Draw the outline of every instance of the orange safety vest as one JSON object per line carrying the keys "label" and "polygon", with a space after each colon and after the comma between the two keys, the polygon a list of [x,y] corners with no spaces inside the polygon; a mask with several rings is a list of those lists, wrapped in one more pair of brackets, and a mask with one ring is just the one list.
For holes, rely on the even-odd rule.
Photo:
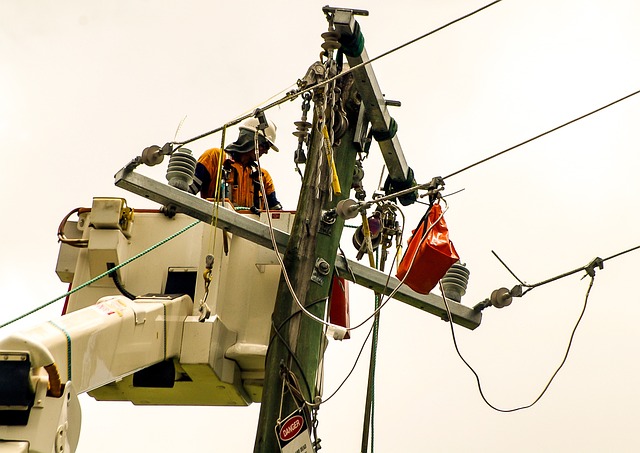
{"label": "orange safety vest", "polygon": [[[222,162],[222,167],[220,167],[220,159],[222,155],[222,150],[218,148],[213,148],[204,152],[198,160],[207,170],[211,178],[211,182],[206,190],[201,191],[201,198],[215,198],[216,194],[216,183],[218,179],[218,169],[222,168],[228,190],[226,197],[229,198],[233,205],[237,207],[251,207],[255,205],[256,198],[256,194],[259,194],[259,181],[257,173],[257,167],[251,166],[245,166],[228,158]],[[265,187],[266,195],[272,194],[275,190],[272,178],[266,170],[262,168],[262,174],[263,182]],[[260,197],[260,208],[263,208],[262,198]]]}

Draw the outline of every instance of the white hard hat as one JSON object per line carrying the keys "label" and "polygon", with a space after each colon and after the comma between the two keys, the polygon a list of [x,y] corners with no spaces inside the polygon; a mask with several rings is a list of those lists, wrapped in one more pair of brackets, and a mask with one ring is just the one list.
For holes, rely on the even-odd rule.
{"label": "white hard hat", "polygon": [[[276,136],[276,125],[271,121],[267,119],[268,127],[264,131],[264,136],[270,144],[272,149],[278,152],[279,150],[275,144]],[[239,126],[239,129],[249,130],[255,133],[259,124],[259,120],[256,118],[249,118]]]}

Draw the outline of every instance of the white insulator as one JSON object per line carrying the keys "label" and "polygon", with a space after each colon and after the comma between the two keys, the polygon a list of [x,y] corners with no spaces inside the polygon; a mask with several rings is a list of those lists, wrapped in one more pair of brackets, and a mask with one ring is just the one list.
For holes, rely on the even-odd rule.
{"label": "white insulator", "polygon": [[460,303],[462,296],[466,293],[470,272],[463,263],[458,262],[454,263],[441,280],[444,290],[445,295],[447,298]]}
{"label": "white insulator", "polygon": [[190,150],[184,148],[180,148],[173,153],[170,158],[166,176],[169,184],[170,185],[186,192],[191,184],[192,184],[197,161]]}
{"label": "white insulator", "polygon": [[351,199],[345,199],[338,202],[336,207],[336,211],[339,216],[345,219],[350,219],[355,218],[358,214],[359,209],[361,204]]}
{"label": "white insulator", "polygon": [[512,296],[507,288],[500,288],[492,292],[490,300],[492,305],[497,308],[502,308],[507,306],[511,304],[512,300]]}
{"label": "white insulator", "polygon": [[340,33],[333,31],[327,31],[329,32],[322,33],[321,36],[325,41],[321,46],[324,50],[328,51],[332,51],[340,48],[341,44],[339,41],[340,37]]}

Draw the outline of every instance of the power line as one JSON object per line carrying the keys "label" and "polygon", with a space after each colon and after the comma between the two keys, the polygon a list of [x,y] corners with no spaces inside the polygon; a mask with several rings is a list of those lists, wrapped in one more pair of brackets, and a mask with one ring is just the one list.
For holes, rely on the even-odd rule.
{"label": "power line", "polygon": [[523,296],[528,292],[535,288],[561,279],[584,270],[589,276],[594,276],[596,267],[602,269],[605,261],[607,261],[621,256],[636,250],[640,249],[640,245],[625,250],[605,258],[600,258],[598,257],[594,259],[588,264],[533,284],[528,284],[517,276],[502,259],[498,256],[496,252],[492,250],[492,253],[506,269],[520,284],[520,286],[527,288],[519,297]]}
{"label": "power line", "polygon": [[438,184],[442,184],[444,180],[450,178],[463,172],[493,159],[522,146],[558,130],[612,106],[636,95],[640,93],[640,89],[598,108],[555,127],[519,143],[478,161],[452,173],[444,177],[439,177],[433,178],[430,182],[416,185],[400,191],[394,192],[387,196],[378,198],[373,201],[382,201],[387,199],[399,197],[419,190],[430,189],[436,188]]}
{"label": "power line", "polygon": [[443,179],[447,179],[488,161],[533,141],[549,134],[578,121],[612,106],[640,93],[640,89],[636,91],[598,108],[571,120],[528,139],[515,145],[467,166],[455,172],[443,177]]}
{"label": "power line", "polygon": [[[479,375],[463,356],[458,346],[453,325],[451,321],[451,315],[448,303],[444,295],[444,289],[441,281],[440,284],[440,289],[443,295],[444,304],[447,311],[454,347],[459,357],[475,376],[479,392],[484,402],[490,407],[498,412],[509,413],[529,408],[536,404],[546,392],[557,375],[566,362],[577,330],[585,314],[590,293],[594,283],[596,267],[602,270],[604,261],[613,259],[636,250],[640,249],[639,245],[604,258],[596,258],[586,265],[531,285],[526,283],[517,276],[496,253],[492,251],[494,255],[520,284],[519,286],[529,288],[517,297],[520,297],[536,287],[549,283],[574,274],[581,271],[585,271],[590,278],[584,301],[583,307],[572,331],[565,353],[561,362],[547,382],[545,386],[536,399],[529,404],[510,409],[501,409],[490,403],[484,394]],[[481,303],[476,307],[485,307],[489,305]]]}
{"label": "power line", "polygon": [[[441,26],[402,44],[395,47],[377,56],[345,70],[339,74],[336,75],[311,86],[288,94],[281,98],[259,109],[265,111],[284,103],[292,100],[305,93],[328,84],[365,66],[369,65],[378,60],[445,29],[454,24],[470,17],[502,1],[503,0],[496,0],[471,12],[457,18]],[[182,146],[216,133],[227,127],[233,126],[253,116],[254,112],[236,118],[221,126],[187,140],[179,142],[170,142],[173,144]]]}
{"label": "power line", "polygon": [[425,38],[445,29],[454,24],[470,17],[502,1],[503,0],[496,0],[471,12],[457,18],[420,36],[417,37],[385,52],[373,58],[363,62],[332,78],[326,81],[326,84],[334,80],[366,65],[368,65],[401,49],[417,42]]}
{"label": "power line", "polygon": [[534,401],[526,405],[521,406],[509,409],[501,409],[489,402],[483,391],[479,375],[463,356],[458,346],[447,300],[444,296],[444,290],[440,281],[440,288],[443,295],[443,299],[448,315],[451,332],[455,350],[462,362],[468,367],[475,377],[478,389],[481,397],[488,406],[497,412],[508,413],[514,412],[530,408],[538,402],[544,395],[559,372],[566,362],[577,330],[585,314],[590,293],[594,283],[595,274],[591,276],[584,300],[583,307],[570,336],[563,359],[547,382],[543,389],[535,399]]}

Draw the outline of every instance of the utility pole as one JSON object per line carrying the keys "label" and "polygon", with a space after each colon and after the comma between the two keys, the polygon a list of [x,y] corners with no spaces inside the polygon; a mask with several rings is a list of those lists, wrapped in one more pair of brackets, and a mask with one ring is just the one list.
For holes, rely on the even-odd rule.
{"label": "utility pole", "polygon": [[[381,145],[391,176],[404,181],[408,170],[395,133],[395,124],[386,110],[386,105],[371,69],[367,65],[352,75],[314,89],[314,113],[311,143],[295,220],[284,258],[285,272],[289,275],[290,285],[281,277],[272,320],[272,336],[265,362],[265,378],[254,453],[271,453],[280,450],[275,428],[283,418],[299,410],[301,397],[294,398],[291,391],[286,393],[284,381],[291,372],[299,385],[297,391],[308,402],[315,402],[319,392],[316,382],[326,341],[323,325],[300,309],[299,304],[315,317],[324,318],[331,281],[344,220],[334,215],[328,219],[328,211],[349,195],[355,166],[356,151],[354,143],[357,130],[361,133],[364,122],[372,121],[372,129]],[[332,75],[333,51],[341,47],[352,66],[368,59],[364,47],[364,41],[353,14],[367,15],[367,11],[359,11],[325,7],[324,11],[329,22],[329,31],[323,34],[325,54],[325,80]],[[344,104],[349,126],[332,156],[327,158],[333,143],[327,139],[327,127],[334,125],[335,87],[339,82],[343,99],[351,99],[351,91],[358,92],[358,101]],[[338,176],[341,193],[330,197],[332,189],[331,172],[333,166]],[[367,222],[366,215],[362,212],[363,220]]]}
{"label": "utility pole", "polygon": [[[285,268],[295,295],[307,311],[320,319],[324,319],[336,256],[344,220],[327,212],[334,208],[338,201],[348,196],[351,186],[356,155],[352,144],[358,117],[358,106],[346,101],[345,110],[349,125],[338,146],[334,148],[332,157],[328,157],[326,140],[323,128],[331,125],[329,108],[322,110],[326,104],[323,100],[334,85],[330,84],[314,89],[314,116],[307,161],[296,216],[284,258]],[[280,281],[272,321],[272,336],[265,363],[265,377],[254,453],[272,453],[280,450],[275,431],[277,421],[298,410],[298,403],[284,390],[281,372],[284,367],[296,376],[305,400],[313,402],[318,395],[316,384],[317,376],[326,342],[323,325],[301,311],[283,275]],[[334,163],[342,194],[333,194],[330,158]],[[343,99],[350,97],[352,76],[337,80],[342,87]]]}

